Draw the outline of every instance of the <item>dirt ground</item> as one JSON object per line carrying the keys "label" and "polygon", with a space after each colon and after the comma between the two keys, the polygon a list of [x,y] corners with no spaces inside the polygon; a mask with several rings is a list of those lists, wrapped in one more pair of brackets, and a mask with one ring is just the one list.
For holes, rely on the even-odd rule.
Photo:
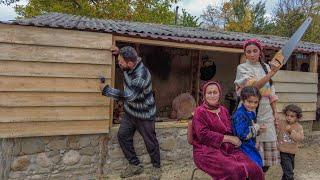
{"label": "dirt ground", "polygon": [[[314,144],[312,145],[304,144],[296,155],[295,162],[295,179],[298,180],[319,180],[320,178],[320,144]],[[280,166],[275,166],[277,167],[271,167],[273,168],[269,170],[271,171],[267,173],[266,178],[268,180],[281,179],[282,171]]]}
{"label": "dirt ground", "polygon": [[[306,144],[301,145],[300,151],[296,155],[295,180],[320,180],[320,142],[318,143],[313,143],[312,145]],[[176,180],[190,180],[192,171],[194,168],[192,165],[178,168],[173,166],[166,166],[163,170],[162,180],[169,180],[167,179]],[[280,180],[282,175],[282,171],[280,166],[277,166],[270,168],[266,175],[266,180]],[[194,178],[196,180],[209,180],[212,179],[204,173],[200,171],[196,171]],[[145,180],[150,178],[149,173],[151,173],[147,170],[142,174],[128,179],[132,180]],[[106,177],[106,179],[120,179],[118,175],[115,175]]]}

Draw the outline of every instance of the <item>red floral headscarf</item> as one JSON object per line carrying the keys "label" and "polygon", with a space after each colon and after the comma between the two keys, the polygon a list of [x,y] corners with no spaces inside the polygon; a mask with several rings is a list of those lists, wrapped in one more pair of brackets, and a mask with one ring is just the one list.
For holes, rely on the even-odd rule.
{"label": "red floral headscarf", "polygon": [[257,39],[249,39],[245,41],[243,45],[243,49],[245,50],[248,45],[253,45],[257,46],[260,50],[261,52],[263,49],[263,44]]}

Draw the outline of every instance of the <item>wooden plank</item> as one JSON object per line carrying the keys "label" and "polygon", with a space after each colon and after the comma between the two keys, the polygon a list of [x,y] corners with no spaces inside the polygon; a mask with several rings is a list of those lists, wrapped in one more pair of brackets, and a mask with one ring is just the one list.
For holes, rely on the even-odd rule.
{"label": "wooden plank", "polygon": [[197,51],[197,56],[198,54],[197,61],[198,59],[197,67],[194,68],[197,68],[196,83],[196,103],[197,105],[200,101],[199,92],[200,94],[200,85],[201,87],[200,81],[201,71],[200,73],[201,66],[202,62],[201,64],[202,58],[201,60],[202,56],[202,51]]}
{"label": "wooden plank", "polygon": [[[114,89],[115,85],[116,73],[115,74],[116,68],[115,64],[116,60],[114,56],[112,56],[112,64],[111,75],[112,73],[111,78],[111,87],[113,87]],[[111,117],[109,123],[109,127],[112,127],[113,126],[114,110],[114,101],[116,100],[112,99],[110,101],[110,107],[109,116]],[[116,46],[116,43],[112,35],[112,45],[115,46]]]}
{"label": "wooden plank", "polygon": [[[303,112],[303,117],[299,120],[302,121],[312,121],[316,120],[316,112]],[[285,118],[284,114],[280,114],[280,120],[284,120]]]}
{"label": "wooden plank", "polygon": [[61,106],[106,106],[110,105],[110,98],[101,95],[101,93],[50,93],[44,92],[46,93],[32,92],[27,93],[25,92],[2,92],[0,95],[0,106],[7,107],[13,107],[36,106],[44,106],[48,107]]}
{"label": "wooden plank", "polygon": [[108,65],[103,65],[81,64],[75,64],[53,63],[29,62],[7,61],[0,61],[0,75],[9,76],[26,76],[49,77],[65,77],[88,78],[96,78],[102,75],[107,78],[111,78],[111,67]]}
{"label": "wooden plank", "polygon": [[316,112],[314,111],[312,112],[303,112],[303,118],[302,116],[301,121],[311,121],[316,120]]}
{"label": "wooden plank", "polygon": [[171,42],[163,40],[154,40],[148,39],[136,38],[120,36],[114,36],[114,40],[118,42],[138,43],[147,45],[151,45],[169,47],[179,48],[190,49],[201,50],[206,51],[204,50],[211,51],[216,51],[234,53],[243,53],[243,49],[241,48],[234,48],[222,47],[206,45],[195,44],[187,43],[175,42]]}
{"label": "wooden plank", "polygon": [[110,34],[104,33],[90,32],[71,30],[58,29],[38,27],[24,26],[14,25],[0,24],[0,42],[22,44],[27,44],[44,45],[51,46],[74,47],[80,48],[99,49],[110,49],[112,44],[112,35]]}
{"label": "wooden plank", "polygon": [[310,58],[310,72],[317,73],[318,69],[318,55],[317,53],[313,53]]}
{"label": "wooden plank", "polygon": [[274,77],[271,79],[276,82],[284,82],[299,83],[303,82],[304,83],[318,83],[318,80],[317,73],[304,72],[292,71],[288,71],[280,70],[282,71],[278,71]]}
{"label": "wooden plank", "polygon": [[[312,103],[293,103],[295,104],[301,108],[303,112],[304,111],[308,112],[312,111],[316,111],[317,107],[317,104],[314,102],[310,102]],[[281,112],[285,106],[290,105],[288,104],[293,104],[290,102],[284,103],[278,102],[277,104],[277,108],[278,112]]]}
{"label": "wooden plank", "polygon": [[[54,78],[48,77],[50,78],[42,77],[16,77],[4,76],[0,76],[0,92],[22,92],[20,91],[27,92],[102,92],[99,88],[100,83],[99,79],[90,79],[68,78]],[[111,83],[111,79],[106,79],[106,83],[110,85]]]}
{"label": "wooden plank", "polygon": [[295,83],[287,83],[278,82],[274,83],[277,94],[279,92],[285,92],[306,93],[317,93],[318,89],[317,84],[313,84]]}
{"label": "wooden plank", "polygon": [[88,134],[109,133],[109,120],[91,120],[89,121],[71,121],[49,122],[37,122],[15,123],[0,123],[0,138],[28,137],[37,136],[45,136],[68,135]]}
{"label": "wooden plank", "polygon": [[0,122],[30,122],[49,121],[53,121],[82,120],[80,121],[87,120],[99,120],[110,119],[109,107],[100,106],[102,107],[0,107]]}
{"label": "wooden plank", "polygon": [[5,43],[0,43],[0,60],[8,60],[27,61],[50,62],[78,63],[93,64],[112,64],[112,58],[111,51],[106,50],[86,49],[73,48],[59,47],[39,46],[31,45],[9,44]]}
{"label": "wooden plank", "polygon": [[317,94],[298,93],[277,93],[277,94],[279,97],[279,102],[290,102],[294,103],[301,102],[317,102]]}

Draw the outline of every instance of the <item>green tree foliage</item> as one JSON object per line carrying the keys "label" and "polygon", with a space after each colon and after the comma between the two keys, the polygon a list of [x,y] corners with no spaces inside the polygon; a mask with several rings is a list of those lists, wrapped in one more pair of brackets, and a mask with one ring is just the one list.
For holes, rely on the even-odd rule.
{"label": "green tree foliage", "polygon": [[203,12],[201,16],[209,27],[213,27],[215,29],[221,29],[231,31],[241,32],[256,33],[263,33],[265,28],[268,24],[265,15],[266,11],[265,10],[265,4],[261,1],[256,4],[252,4],[250,0],[230,0],[225,2],[220,6],[214,7],[216,6],[209,5]]}
{"label": "green tree foliage", "polygon": [[[28,4],[24,6],[18,5],[16,7],[16,11],[20,17],[31,17],[43,14],[47,12],[57,12],[97,18],[110,19],[123,20],[145,22],[165,24],[173,24],[175,15],[174,11],[172,9],[172,5],[180,0],[58,0],[29,0]],[[12,2],[10,1],[16,2],[15,0],[4,0]]]}
{"label": "green tree foliage", "polygon": [[202,23],[203,22],[199,22],[199,17],[193,16],[184,9],[182,9],[182,13],[179,17],[178,25],[184,26],[187,27],[200,27]]}
{"label": "green tree foliage", "polygon": [[273,30],[273,34],[281,36],[291,36],[308,16],[311,16],[313,19],[311,26],[306,33],[303,38],[304,40],[313,42],[320,43],[320,0],[279,0],[274,16],[274,21],[276,25],[275,29]]}

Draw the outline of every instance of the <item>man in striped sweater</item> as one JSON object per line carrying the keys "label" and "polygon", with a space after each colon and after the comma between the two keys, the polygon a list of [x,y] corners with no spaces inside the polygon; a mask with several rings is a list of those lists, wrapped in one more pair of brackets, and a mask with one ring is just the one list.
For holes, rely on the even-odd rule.
{"label": "man in striped sweater", "polygon": [[159,145],[156,137],[155,128],[156,107],[154,98],[152,92],[152,88],[151,75],[149,71],[142,62],[135,49],[127,45],[119,50],[117,48],[113,53],[117,57],[119,65],[124,74],[124,91],[112,88],[102,82],[100,87],[104,96],[112,97],[117,100],[124,100],[124,105],[125,117],[121,122],[118,134],[118,140],[121,148],[125,156],[129,162],[129,164],[125,170],[121,173],[121,177],[125,178],[142,173],[143,167],[137,157],[133,144],[133,137],[136,130],[140,133],[144,140],[146,147],[151,159],[151,163],[153,164],[152,179],[160,179],[161,175],[160,162],[160,154]]}

